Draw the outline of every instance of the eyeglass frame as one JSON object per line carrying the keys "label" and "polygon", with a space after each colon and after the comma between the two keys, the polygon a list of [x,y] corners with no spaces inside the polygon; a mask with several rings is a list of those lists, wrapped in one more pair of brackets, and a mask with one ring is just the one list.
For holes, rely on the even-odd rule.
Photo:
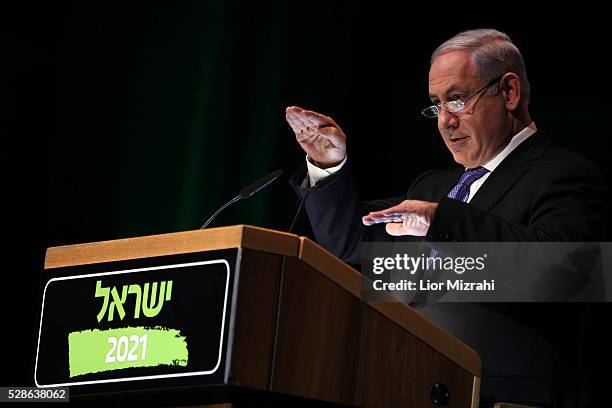
{"label": "eyeglass frame", "polygon": [[[493,85],[501,80],[505,74],[505,73],[494,78],[490,81],[484,86],[469,96],[464,99],[466,100],[458,99],[441,103],[435,104],[423,109],[421,112],[425,117],[430,118],[437,118],[441,111],[441,107],[448,112],[452,114],[458,113],[464,110],[469,100],[475,96],[481,93]],[[454,111],[448,110],[448,104],[451,103],[457,103],[457,102],[461,103],[461,107]],[[434,110],[434,107],[437,112],[433,116],[429,116],[426,112]]]}

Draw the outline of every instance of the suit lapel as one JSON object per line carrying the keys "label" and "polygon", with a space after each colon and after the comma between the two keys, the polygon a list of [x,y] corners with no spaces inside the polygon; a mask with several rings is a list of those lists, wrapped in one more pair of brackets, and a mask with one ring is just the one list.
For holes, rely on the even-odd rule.
{"label": "suit lapel", "polygon": [[504,196],[521,177],[524,177],[530,168],[529,161],[541,156],[544,151],[550,142],[546,135],[539,131],[531,136],[507,156],[486,180],[469,203],[488,212]]}
{"label": "suit lapel", "polygon": [[505,169],[498,168],[489,176],[478,190],[471,201],[469,203],[483,210],[488,211],[502,198],[521,177],[523,177],[528,170],[528,166],[523,163],[512,166]]}

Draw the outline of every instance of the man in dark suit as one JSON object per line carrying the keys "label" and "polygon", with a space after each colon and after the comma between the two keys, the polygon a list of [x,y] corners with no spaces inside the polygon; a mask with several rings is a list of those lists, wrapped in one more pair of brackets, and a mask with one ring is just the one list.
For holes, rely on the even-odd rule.
{"label": "man in dark suit", "polygon": [[[434,242],[447,241],[599,241],[604,239],[604,223],[607,209],[605,184],[597,167],[578,155],[553,145],[545,133],[537,129],[528,111],[530,89],[522,56],[508,36],[498,31],[485,29],[463,32],[445,42],[432,55],[429,76],[429,92],[433,105],[423,110],[425,116],[437,119],[439,131],[453,158],[462,167],[444,171],[428,171],[416,179],[405,196],[368,202],[360,201],[346,153],[346,135],[330,117],[296,107],[287,108],[286,117],[307,157],[307,167],[294,176],[293,185],[302,197],[311,191],[305,205],[316,240],[337,256],[350,263],[359,263],[359,243],[366,241],[383,241],[423,239]],[[571,398],[558,391],[567,385],[561,381],[563,370],[554,350],[533,328],[520,323],[523,313],[532,313],[531,305],[428,304],[419,306],[419,311],[443,326],[480,353],[483,363],[482,401],[511,401],[535,405],[558,406]]]}

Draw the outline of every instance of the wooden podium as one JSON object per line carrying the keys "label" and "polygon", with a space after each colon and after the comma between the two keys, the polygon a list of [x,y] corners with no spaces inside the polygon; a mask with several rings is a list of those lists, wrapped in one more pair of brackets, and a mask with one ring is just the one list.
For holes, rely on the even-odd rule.
{"label": "wooden podium", "polygon": [[122,390],[112,386],[107,392],[95,391],[81,397],[70,387],[73,400],[87,402],[112,398],[117,402],[152,400],[165,405],[194,406],[259,406],[279,402],[287,406],[296,405],[340,404],[363,407],[448,407],[477,408],[482,364],[478,354],[456,338],[402,302],[366,303],[361,298],[361,274],[307,238],[257,227],[240,225],[227,227],[49,248],[45,259],[45,271],[47,275],[77,267],[81,273],[96,265],[113,265],[120,262],[187,256],[234,248],[238,253],[233,278],[231,303],[227,305],[227,335],[223,339],[223,371],[217,383],[200,386],[164,381],[147,389],[141,382],[124,382]]}

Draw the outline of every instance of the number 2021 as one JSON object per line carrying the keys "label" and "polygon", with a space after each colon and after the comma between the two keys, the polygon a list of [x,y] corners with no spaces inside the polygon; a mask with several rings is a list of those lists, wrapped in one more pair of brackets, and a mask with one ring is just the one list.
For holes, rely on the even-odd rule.
{"label": "number 2021", "polygon": [[109,337],[107,342],[111,345],[111,349],[107,352],[105,363],[111,363],[129,361],[134,361],[138,360],[138,356],[136,353],[139,345],[142,345],[140,355],[140,360],[145,360],[146,356],[147,334],[141,335],[143,336],[132,335],[128,338],[127,336],[121,336],[117,341],[117,338],[113,336]]}

